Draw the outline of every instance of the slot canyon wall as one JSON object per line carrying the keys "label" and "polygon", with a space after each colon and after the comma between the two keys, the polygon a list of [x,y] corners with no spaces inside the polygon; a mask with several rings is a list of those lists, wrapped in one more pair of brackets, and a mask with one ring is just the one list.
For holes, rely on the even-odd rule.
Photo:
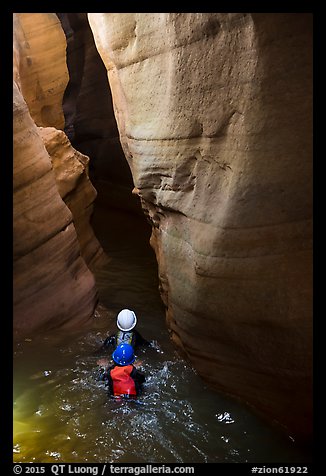
{"label": "slot canyon wall", "polygon": [[105,66],[96,48],[92,31],[88,22],[87,13],[57,13],[66,36],[67,44],[67,65],[69,72],[69,81],[63,99],[63,107],[65,118],[65,132],[77,150],[90,157],[90,179],[98,192],[97,205],[114,207],[126,211],[143,215],[139,200],[131,192],[133,185],[132,175],[120,143],[119,134],[113,110],[112,99]]}
{"label": "slot canyon wall", "polygon": [[159,267],[160,289],[167,311],[167,321],[174,339],[184,350],[202,377],[217,389],[239,397],[300,436],[310,437],[312,429],[312,76],[312,16],[308,14],[284,13],[140,14],[90,13],[88,17],[97,48],[107,69],[121,141],[142,206],[152,224],[151,243],[156,252]]}
{"label": "slot canyon wall", "polygon": [[65,123],[62,108],[62,99],[69,78],[66,63],[66,40],[57,16],[52,13],[14,14],[13,131],[14,176],[13,193],[13,248],[14,252],[13,277],[14,298],[13,303],[14,320],[13,325],[15,334],[32,333],[35,329],[76,326],[88,321],[93,314],[97,301],[97,295],[94,278],[89,268],[101,262],[104,257],[102,250],[89,224],[89,220],[96,193],[88,178],[88,157],[75,150],[62,130]]}
{"label": "slot canyon wall", "polygon": [[[90,271],[104,256],[89,224],[96,192],[88,177],[89,173],[105,204],[138,210],[121,190],[134,188],[152,227],[151,244],[155,250],[159,267],[160,289],[173,339],[184,350],[200,374],[215,389],[237,396],[304,438],[312,434],[312,33],[311,14],[225,14],[168,14],[35,13],[14,15],[14,324],[19,331],[80,324],[91,317],[97,301],[94,279]],[[108,71],[109,86],[97,49]]]}

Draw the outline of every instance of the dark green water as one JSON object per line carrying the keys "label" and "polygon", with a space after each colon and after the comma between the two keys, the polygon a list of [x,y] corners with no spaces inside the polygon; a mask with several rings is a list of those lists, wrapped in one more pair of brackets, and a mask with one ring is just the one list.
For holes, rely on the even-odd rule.
{"label": "dark green water", "polygon": [[[95,214],[93,227],[112,260],[96,274],[101,303],[88,327],[70,334],[58,331],[15,343],[14,368],[14,462],[110,462],[195,463],[242,462],[263,463],[274,462],[307,464],[311,458],[289,435],[284,435],[251,412],[246,406],[209,390],[189,364],[180,357],[170,339],[165,325],[164,310],[158,294],[157,270],[154,254],[148,244],[149,230],[131,216],[99,210]],[[96,361],[99,357],[96,352],[107,333],[115,330],[115,318],[118,311],[125,307],[135,310],[138,318],[137,328],[145,338],[159,342],[158,348],[142,350],[137,354],[143,363],[142,369],[147,378],[139,403],[131,402],[118,403],[107,398],[105,385],[97,380]]]}

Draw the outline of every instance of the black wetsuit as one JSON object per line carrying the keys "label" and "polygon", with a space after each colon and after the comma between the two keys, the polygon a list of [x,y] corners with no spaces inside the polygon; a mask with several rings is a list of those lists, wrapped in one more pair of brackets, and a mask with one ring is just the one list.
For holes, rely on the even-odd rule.
{"label": "black wetsuit", "polygon": [[[108,336],[101,347],[97,352],[98,353],[103,350],[112,353],[120,343],[127,343],[131,345],[135,349],[142,346],[147,347],[152,347],[152,343],[143,338],[137,330],[127,331],[129,332],[121,331],[119,330],[116,334]],[[98,371],[98,378],[102,381],[110,381],[108,376],[113,367],[111,367],[106,371],[102,366]]]}
{"label": "black wetsuit", "polygon": [[107,350],[114,350],[119,344],[123,343],[127,343],[131,345],[135,349],[141,346],[151,346],[150,342],[143,338],[137,330],[132,330],[127,332],[123,331],[119,331],[115,334],[107,337],[102,345],[102,349]]}

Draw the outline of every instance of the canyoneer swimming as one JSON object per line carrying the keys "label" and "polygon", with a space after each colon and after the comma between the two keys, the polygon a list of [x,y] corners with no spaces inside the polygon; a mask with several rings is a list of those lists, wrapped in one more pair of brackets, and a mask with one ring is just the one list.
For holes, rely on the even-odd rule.
{"label": "canyoneer swimming", "polygon": [[[107,336],[98,352],[113,350],[117,349],[122,344],[127,344],[132,347],[133,351],[142,347],[155,349],[156,351],[161,352],[160,348],[156,341],[149,341],[142,337],[142,335],[135,328],[138,320],[134,311],[127,309],[123,309],[118,314],[116,323],[118,330],[117,332]],[[97,359],[97,363],[100,367],[101,379],[109,365],[109,360],[106,358]]]}
{"label": "canyoneer swimming", "polygon": [[107,337],[104,342],[101,348],[102,350],[115,349],[119,344],[123,343],[127,343],[131,345],[134,349],[138,348],[142,346],[146,347],[150,347],[153,343],[143,338],[139,332],[135,329],[137,322],[137,318],[135,312],[131,310],[127,309],[122,309],[118,314],[116,323],[119,330],[115,333]]}
{"label": "canyoneer swimming", "polygon": [[135,367],[141,365],[141,362],[135,364],[135,356],[133,347],[127,343],[120,343],[112,354],[113,365],[100,368],[100,380],[105,381],[108,388],[109,396],[117,400],[127,399],[131,399],[135,400],[140,394],[142,390],[142,385],[145,381],[145,376]]}

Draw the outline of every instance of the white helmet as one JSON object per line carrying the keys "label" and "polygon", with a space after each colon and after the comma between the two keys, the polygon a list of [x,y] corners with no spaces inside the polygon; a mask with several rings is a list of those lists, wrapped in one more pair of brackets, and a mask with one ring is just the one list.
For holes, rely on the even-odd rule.
{"label": "white helmet", "polygon": [[121,330],[126,332],[132,330],[135,326],[137,322],[136,314],[132,311],[127,309],[122,309],[124,310],[120,311],[117,317],[117,327]]}

